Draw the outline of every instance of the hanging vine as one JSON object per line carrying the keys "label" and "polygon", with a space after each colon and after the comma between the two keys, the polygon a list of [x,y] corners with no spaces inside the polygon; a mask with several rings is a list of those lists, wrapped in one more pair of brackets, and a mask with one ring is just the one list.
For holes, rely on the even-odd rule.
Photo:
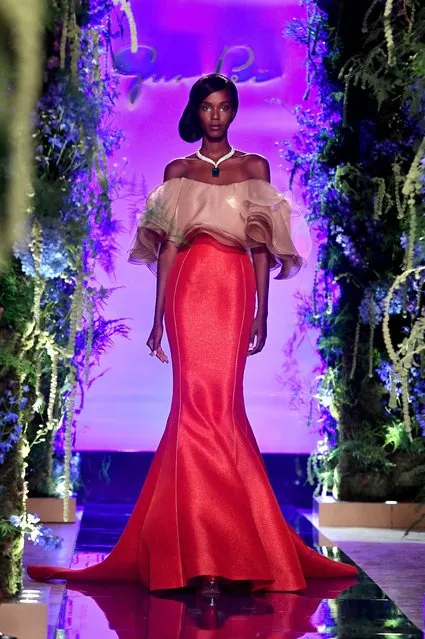
{"label": "hanging vine", "polygon": [[0,56],[2,74],[13,79],[2,97],[8,108],[1,111],[0,118],[0,132],[8,141],[8,154],[1,160],[8,165],[8,171],[3,173],[2,180],[6,176],[5,188],[0,201],[2,212],[0,219],[0,273],[10,255],[11,247],[22,232],[25,214],[31,200],[31,195],[33,144],[31,126],[31,114],[35,106],[41,83],[43,18],[43,3],[32,0],[4,0],[0,7],[0,23],[3,22],[10,41],[4,43]]}
{"label": "hanging vine", "polygon": [[[319,110],[298,108],[296,113],[300,128],[292,143],[282,144],[282,153],[293,165],[291,176],[303,188],[310,219],[319,239],[318,262],[311,301],[300,306],[298,333],[304,333],[312,327],[320,330],[318,349],[322,363],[315,394],[319,409],[321,438],[309,462],[309,480],[317,482],[316,493],[329,491],[341,499],[364,501],[425,499],[419,469],[425,465],[425,386],[423,374],[424,314],[425,213],[424,209],[425,127],[424,107],[425,75],[425,9],[418,0],[397,3],[392,0],[353,3],[306,0],[307,22],[293,21],[288,32],[306,47],[310,70],[308,81],[318,94]],[[333,297],[329,314],[329,289]]]}

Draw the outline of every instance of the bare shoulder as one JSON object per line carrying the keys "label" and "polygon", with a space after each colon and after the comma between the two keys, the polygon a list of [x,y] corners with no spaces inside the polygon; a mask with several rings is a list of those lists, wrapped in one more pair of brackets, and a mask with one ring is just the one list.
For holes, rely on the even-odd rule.
{"label": "bare shoulder", "polygon": [[174,178],[184,177],[186,173],[187,167],[187,162],[186,158],[176,158],[167,164],[164,171],[164,182]]}
{"label": "bare shoulder", "polygon": [[259,154],[253,153],[246,153],[244,157],[244,163],[250,178],[257,179],[261,179],[270,182],[270,168],[268,160],[263,156]]}

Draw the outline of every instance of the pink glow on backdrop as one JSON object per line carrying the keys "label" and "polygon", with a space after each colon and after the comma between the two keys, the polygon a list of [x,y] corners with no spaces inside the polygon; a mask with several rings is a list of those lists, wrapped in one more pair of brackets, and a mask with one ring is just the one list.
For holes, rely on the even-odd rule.
{"label": "pink glow on backdrop", "polygon": [[[301,101],[305,88],[304,51],[283,37],[282,31],[293,16],[303,16],[295,2],[271,0],[263,2],[188,0],[146,0],[132,3],[136,18],[140,48],[136,56],[130,53],[127,26],[124,20],[125,40],[113,42],[121,75],[117,125],[123,130],[126,140],[114,162],[123,169],[123,177],[134,185],[139,194],[117,200],[113,205],[114,214],[126,227],[119,239],[120,249],[115,278],[112,282],[100,271],[97,276],[105,285],[119,287],[108,304],[107,318],[126,317],[131,328],[130,340],[117,340],[114,348],[102,358],[101,370],[108,369],[105,375],[97,380],[86,396],[84,409],[80,415],[76,446],[78,450],[155,450],[163,432],[170,407],[172,387],[171,366],[149,356],[146,341],[152,326],[156,280],[147,268],[128,264],[126,258],[134,230],[134,207],[142,204],[141,190],[150,191],[163,180],[163,167],[173,158],[191,153],[198,147],[181,141],[177,133],[177,124],[192,84],[202,73],[213,72],[223,52],[227,51],[221,71],[233,76],[237,67],[246,67],[239,71],[240,110],[231,130],[231,143],[240,149],[263,154],[270,160],[273,184],[284,192],[288,186],[288,169],[281,165],[276,141],[290,138],[297,125],[290,111]],[[306,428],[307,406],[302,410],[291,409],[289,389],[280,383],[284,362],[283,347],[292,333],[296,319],[294,292],[311,292],[315,262],[314,248],[308,258],[308,267],[293,280],[282,282],[271,280],[267,343],[263,351],[247,360],[244,389],[248,414],[262,452],[310,452],[318,435]],[[298,354],[298,365],[302,377],[308,380],[318,362],[311,335]],[[162,347],[170,355],[165,330]],[[129,92],[134,96],[134,104],[130,103]]]}

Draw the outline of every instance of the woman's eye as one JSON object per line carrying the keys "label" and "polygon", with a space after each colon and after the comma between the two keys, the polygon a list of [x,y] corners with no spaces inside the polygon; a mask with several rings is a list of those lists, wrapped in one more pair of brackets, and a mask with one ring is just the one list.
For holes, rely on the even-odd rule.
{"label": "woman's eye", "polygon": [[[222,105],[219,109],[223,111],[226,112],[230,109],[230,106],[228,105]],[[201,108],[202,111],[207,111],[211,110],[211,106],[209,105],[202,105]]]}

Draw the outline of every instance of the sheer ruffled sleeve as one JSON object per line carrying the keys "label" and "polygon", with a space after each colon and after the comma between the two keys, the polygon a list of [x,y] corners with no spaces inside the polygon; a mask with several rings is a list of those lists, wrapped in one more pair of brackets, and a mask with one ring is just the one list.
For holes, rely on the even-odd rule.
{"label": "sheer ruffled sleeve", "polygon": [[270,271],[280,269],[278,275],[273,279],[289,279],[295,276],[306,263],[305,258],[299,254],[293,242],[291,234],[291,217],[297,214],[291,207],[289,202],[282,193],[266,181],[260,180],[253,180],[248,183],[248,191],[240,212],[245,224],[247,245],[251,248],[261,245],[266,245],[270,253]]}
{"label": "sheer ruffled sleeve", "polygon": [[128,253],[128,262],[135,264],[145,264],[156,276],[159,251],[161,243],[166,240],[171,241],[178,245],[185,241],[178,229],[178,204],[181,185],[181,180],[169,180],[156,187],[147,197],[145,208],[139,216],[137,229]]}

